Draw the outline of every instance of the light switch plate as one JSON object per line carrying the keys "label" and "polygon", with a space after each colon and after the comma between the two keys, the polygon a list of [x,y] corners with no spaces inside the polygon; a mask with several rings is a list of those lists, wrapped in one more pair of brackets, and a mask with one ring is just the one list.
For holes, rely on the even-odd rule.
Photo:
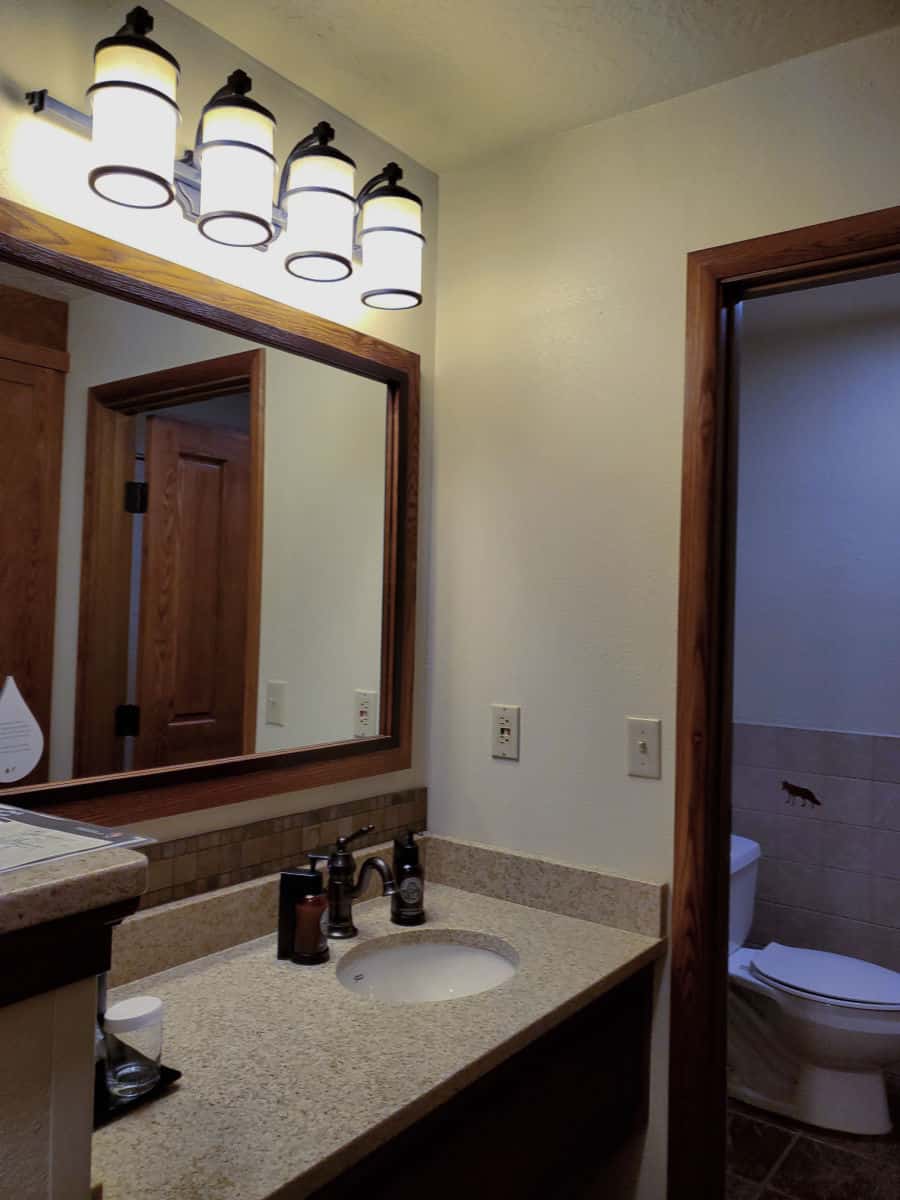
{"label": "light switch plate", "polygon": [[518,761],[519,757],[520,713],[520,706],[492,704],[492,757],[502,759]]}
{"label": "light switch plate", "polygon": [[354,737],[361,738],[377,736],[378,730],[377,703],[378,697],[376,691],[354,690]]}
{"label": "light switch plate", "polygon": [[265,721],[266,725],[281,726],[286,726],[286,716],[285,712],[287,683],[283,681],[272,680],[267,682],[266,689],[266,710]]}
{"label": "light switch plate", "polygon": [[661,720],[653,718],[626,717],[627,771],[629,776],[658,779],[661,777]]}

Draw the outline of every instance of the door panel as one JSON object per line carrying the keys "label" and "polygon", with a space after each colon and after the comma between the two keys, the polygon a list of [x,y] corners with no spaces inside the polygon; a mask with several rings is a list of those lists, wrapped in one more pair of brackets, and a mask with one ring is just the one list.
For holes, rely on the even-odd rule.
{"label": "door panel", "polygon": [[0,584],[0,680],[11,674],[44,733],[45,747],[40,761],[27,778],[28,783],[45,782],[48,770],[59,514],[59,485],[63,430],[64,374],[54,370],[0,358]]}
{"label": "door panel", "polygon": [[144,768],[237,755],[242,752],[245,656],[247,633],[249,483],[250,442],[247,434],[159,417],[149,417],[145,454],[148,502],[144,525],[138,681],[141,728],[136,742],[135,767]]}

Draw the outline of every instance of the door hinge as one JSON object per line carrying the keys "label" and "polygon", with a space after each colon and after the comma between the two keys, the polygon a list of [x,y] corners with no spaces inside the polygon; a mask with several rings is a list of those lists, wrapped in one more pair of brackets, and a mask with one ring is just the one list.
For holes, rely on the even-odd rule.
{"label": "door hinge", "polygon": [[140,706],[130,704],[123,704],[117,706],[115,710],[115,736],[119,737],[132,736],[138,736],[140,732]]}
{"label": "door hinge", "polygon": [[125,484],[124,507],[126,513],[137,514],[147,513],[148,493],[148,486],[146,482],[128,481]]}

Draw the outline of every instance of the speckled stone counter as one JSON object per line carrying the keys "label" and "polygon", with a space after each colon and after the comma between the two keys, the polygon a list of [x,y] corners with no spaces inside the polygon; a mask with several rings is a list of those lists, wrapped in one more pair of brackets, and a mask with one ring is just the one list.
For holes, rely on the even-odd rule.
{"label": "speckled stone counter", "polygon": [[104,1200],[301,1200],[506,1058],[663,953],[660,939],[430,883],[427,890],[428,930],[464,930],[509,942],[519,957],[517,973],[494,990],[450,1001],[393,1006],[355,996],[339,984],[334,973],[342,956],[369,938],[406,935],[389,921],[389,902],[379,898],[354,908],[361,937],[346,943],[332,942],[331,962],[312,968],[275,960],[275,936],[264,937],[125,986],[113,998],[150,992],[165,999],[165,1061],[185,1073],[179,1088],[94,1135],[93,1179],[104,1184]]}
{"label": "speckled stone counter", "polygon": [[104,907],[139,896],[145,890],[147,875],[147,858],[136,851],[116,847],[75,854],[0,873],[0,935]]}

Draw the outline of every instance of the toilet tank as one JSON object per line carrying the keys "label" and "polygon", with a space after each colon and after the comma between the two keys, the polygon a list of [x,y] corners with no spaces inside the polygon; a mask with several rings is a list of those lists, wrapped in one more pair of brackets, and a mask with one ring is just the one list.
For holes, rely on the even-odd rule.
{"label": "toilet tank", "polygon": [[729,955],[745,944],[753,919],[757,880],[758,864],[761,852],[759,844],[747,838],[731,834],[730,843],[730,897],[729,920]]}

